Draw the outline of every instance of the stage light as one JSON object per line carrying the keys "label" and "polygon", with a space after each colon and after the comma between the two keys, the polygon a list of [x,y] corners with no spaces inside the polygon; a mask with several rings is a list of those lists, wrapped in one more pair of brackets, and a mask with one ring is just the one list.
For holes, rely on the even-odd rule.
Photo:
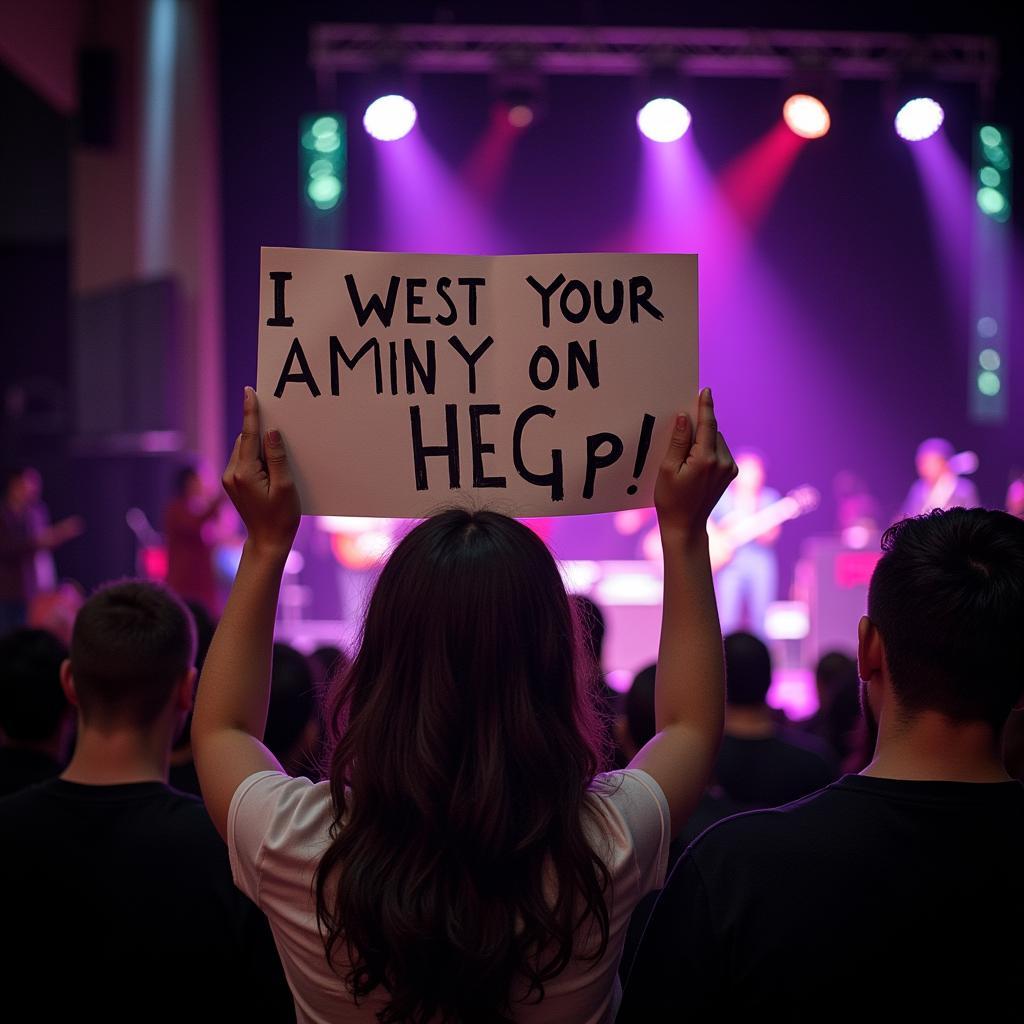
{"label": "stage light", "polygon": [[983,125],[977,131],[975,150],[978,188],[976,194],[977,207],[986,215],[999,222],[1006,222],[1010,216],[1010,178],[1011,158],[1009,134],[1005,129],[1000,129],[993,125]]}
{"label": "stage light", "polygon": [[977,202],[979,207],[984,213],[997,219],[1006,211],[1007,204],[1005,199],[996,188],[984,187],[977,191]]}
{"label": "stage light", "polygon": [[536,123],[543,117],[546,107],[546,81],[529,59],[524,57],[504,66],[489,83],[494,99],[494,112],[508,126],[518,130],[523,130]]}
{"label": "stage light", "polygon": [[823,137],[830,129],[830,115],[823,102],[814,96],[800,93],[789,96],[783,107],[783,119],[791,131],[798,136],[807,139],[815,139]]}
{"label": "stage light", "polygon": [[307,186],[307,194],[318,209],[331,209],[336,205],[340,198],[342,190],[342,185],[339,179],[333,174],[326,174],[313,177]]}
{"label": "stage light", "polygon": [[901,107],[895,118],[895,129],[898,135],[906,141],[915,142],[924,140],[934,135],[942,125],[944,118],[943,108],[933,99],[925,97],[920,97],[909,100]]}
{"label": "stage light", "polygon": [[999,370],[1002,362],[1000,355],[995,349],[990,348],[986,348],[979,353],[978,362],[982,369],[987,371],[994,372]]}
{"label": "stage light", "polygon": [[968,374],[970,385],[969,410],[972,419],[978,422],[1004,422],[1009,416],[1008,391],[1012,303],[1013,230],[1012,225],[1012,137],[1007,127],[989,124],[975,126],[972,165],[976,204],[973,215],[972,264],[969,277],[971,284],[971,312],[974,329],[970,347]]}
{"label": "stage light", "polygon": [[995,337],[998,331],[998,323],[992,316],[984,316],[979,319],[977,323],[977,332],[979,337],[984,338],[990,338]]}
{"label": "stage light", "polygon": [[508,108],[506,116],[509,124],[514,128],[523,129],[529,126],[534,120],[535,116],[533,108],[529,105],[525,103],[518,103]]}
{"label": "stage light", "polygon": [[984,370],[978,374],[977,381],[977,387],[979,392],[986,397],[994,397],[999,394],[1001,387],[1001,381],[999,376],[995,372]]}
{"label": "stage light", "polygon": [[681,138],[689,129],[692,119],[689,110],[677,100],[665,97],[649,100],[640,110],[637,115],[637,125],[642,134],[653,141],[661,143],[673,142]]}
{"label": "stage light", "polygon": [[396,141],[406,136],[416,123],[417,115],[416,107],[410,100],[403,96],[392,94],[377,98],[366,109],[363,120],[364,129],[374,138],[382,142]]}
{"label": "stage light", "polygon": [[300,153],[301,187],[306,206],[322,212],[332,211],[342,201],[346,171],[345,122],[343,116],[339,114],[314,114],[305,116],[300,123]]}

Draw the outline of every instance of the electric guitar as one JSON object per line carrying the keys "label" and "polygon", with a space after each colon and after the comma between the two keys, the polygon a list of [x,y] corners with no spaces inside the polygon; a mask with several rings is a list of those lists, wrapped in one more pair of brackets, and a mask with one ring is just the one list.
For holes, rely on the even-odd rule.
{"label": "electric guitar", "polygon": [[[813,486],[805,485],[792,490],[785,496],[752,514],[745,516],[731,514],[720,523],[708,519],[709,548],[712,571],[716,573],[729,564],[740,547],[769,533],[777,527],[816,509],[820,501],[820,494]],[[645,536],[642,542],[642,551],[649,560],[660,562],[663,557],[659,529],[655,526]]]}

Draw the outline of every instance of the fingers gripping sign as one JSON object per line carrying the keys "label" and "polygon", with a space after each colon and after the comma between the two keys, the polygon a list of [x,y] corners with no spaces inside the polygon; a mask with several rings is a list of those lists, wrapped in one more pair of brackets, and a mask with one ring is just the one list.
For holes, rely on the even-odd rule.
{"label": "fingers gripping sign", "polygon": [[262,452],[257,395],[251,387],[245,387],[242,430],[236,439],[232,454],[223,476],[223,484],[246,527],[250,542],[262,548],[285,553],[289,550],[299,523],[301,512],[299,498],[293,481],[283,440],[276,430],[268,431],[263,439]]}

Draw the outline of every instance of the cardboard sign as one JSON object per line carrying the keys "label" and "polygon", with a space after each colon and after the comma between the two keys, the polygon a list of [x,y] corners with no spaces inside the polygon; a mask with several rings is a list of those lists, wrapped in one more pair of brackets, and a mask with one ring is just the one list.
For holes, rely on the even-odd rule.
{"label": "cardboard sign", "polygon": [[263,248],[261,258],[258,394],[264,429],[277,428],[283,436],[306,514],[417,518],[454,504],[525,517],[603,512],[651,505],[655,476],[678,410],[695,408],[698,366],[697,259],[694,255],[586,254],[485,257]]}

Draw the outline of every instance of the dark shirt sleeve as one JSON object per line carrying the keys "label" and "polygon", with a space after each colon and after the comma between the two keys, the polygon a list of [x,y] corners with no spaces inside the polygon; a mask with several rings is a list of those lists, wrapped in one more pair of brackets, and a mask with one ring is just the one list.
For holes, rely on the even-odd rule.
{"label": "dark shirt sleeve", "polygon": [[266,1022],[270,1024],[292,1024],[295,1020],[294,1004],[267,919],[254,903],[241,893],[235,892],[238,903],[238,924],[240,928],[243,960],[240,966],[244,976],[238,979],[238,991],[244,1005],[240,1007],[240,1020]]}
{"label": "dark shirt sleeve", "polygon": [[652,1021],[699,1020],[721,1013],[721,1005],[724,950],[715,932],[707,887],[689,850],[680,860],[659,897],[642,939],[626,985],[616,1024],[648,1024]]}

